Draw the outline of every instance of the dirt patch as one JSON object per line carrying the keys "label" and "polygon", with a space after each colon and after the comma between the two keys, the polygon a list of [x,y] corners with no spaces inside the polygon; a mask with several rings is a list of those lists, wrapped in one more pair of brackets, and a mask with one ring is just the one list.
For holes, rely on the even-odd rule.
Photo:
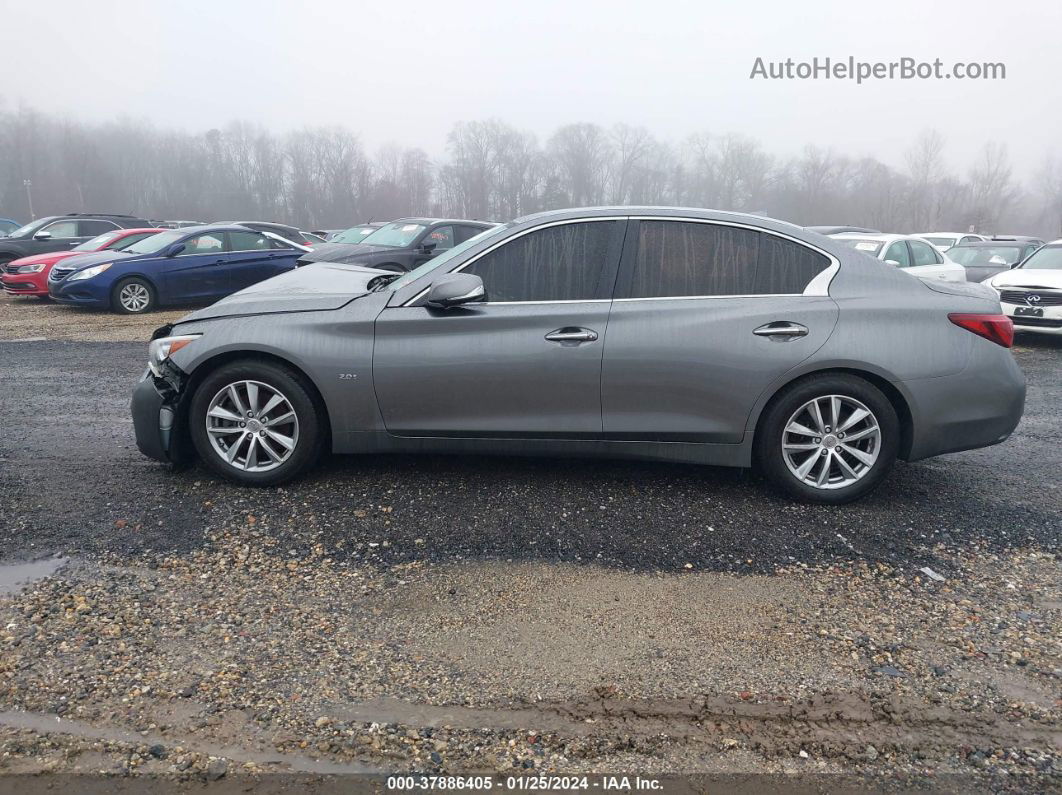
{"label": "dirt patch", "polygon": [[0,293],[0,341],[82,340],[87,341],[148,341],[156,328],[176,320],[191,311],[187,308],[161,310],[142,315],[132,316],[68,306],[42,300],[34,297],[17,297]]}
{"label": "dirt patch", "polygon": [[959,774],[1024,787],[1061,776],[1059,570],[1055,556],[1033,550],[998,555],[979,549],[951,559],[943,583],[923,574],[861,564],[782,568],[772,575],[631,573],[589,566],[482,562],[372,566],[336,559],[320,544],[306,554],[284,548],[248,514],[243,525],[213,537],[206,548],[184,555],[78,564],[0,600],[0,719],[0,771],[19,772],[44,753],[54,773],[76,771],[79,757],[131,772],[202,773],[221,756],[234,765],[282,765],[299,756],[326,764],[404,770],[689,773],[853,773],[871,779]]}

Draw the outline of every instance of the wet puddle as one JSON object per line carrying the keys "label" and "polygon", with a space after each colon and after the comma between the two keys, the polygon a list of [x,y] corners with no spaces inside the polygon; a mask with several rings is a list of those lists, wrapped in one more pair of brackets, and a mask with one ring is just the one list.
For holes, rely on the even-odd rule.
{"label": "wet puddle", "polygon": [[14,594],[32,582],[48,577],[71,562],[71,558],[58,556],[29,562],[9,564],[0,564],[0,596]]}

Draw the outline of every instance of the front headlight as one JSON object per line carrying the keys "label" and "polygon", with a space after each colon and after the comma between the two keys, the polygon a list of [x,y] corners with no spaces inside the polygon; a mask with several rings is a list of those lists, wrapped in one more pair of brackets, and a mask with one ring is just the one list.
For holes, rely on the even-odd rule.
{"label": "front headlight", "polygon": [[113,263],[104,264],[88,268],[74,273],[68,277],[68,281],[83,280],[95,277],[109,269]]}
{"label": "front headlight", "polygon": [[20,274],[29,273],[35,273],[39,272],[43,270],[45,266],[44,264],[33,264],[31,265],[25,265],[18,268],[16,272]]}
{"label": "front headlight", "polygon": [[151,342],[149,346],[149,367],[155,375],[159,375],[159,366],[174,353],[203,335],[193,334],[159,338]]}

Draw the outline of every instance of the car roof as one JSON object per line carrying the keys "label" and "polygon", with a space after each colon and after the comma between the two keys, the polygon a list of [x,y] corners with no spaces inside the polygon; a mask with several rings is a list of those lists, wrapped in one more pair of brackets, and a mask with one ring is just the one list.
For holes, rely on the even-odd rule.
{"label": "car roof", "polygon": [[838,239],[846,239],[873,240],[881,242],[889,242],[897,240],[908,239],[913,237],[917,238],[919,236],[911,235],[905,235],[893,233],[867,233],[846,232],[829,236]]}
{"label": "car roof", "polygon": [[[417,224],[427,226],[444,223],[474,225],[486,228],[494,225],[493,223],[484,221],[468,219],[443,218],[405,217],[396,219],[387,223],[396,223]],[[370,224],[358,224],[354,226],[374,225]]]}
{"label": "car roof", "polygon": [[1036,242],[1029,240],[980,240],[957,244],[954,248],[990,248],[1013,247],[1019,247]]}
{"label": "car roof", "polygon": [[939,232],[929,232],[911,233],[915,236],[921,237],[938,236],[948,236],[961,237],[966,236],[985,237],[979,233],[965,232],[937,231]]}

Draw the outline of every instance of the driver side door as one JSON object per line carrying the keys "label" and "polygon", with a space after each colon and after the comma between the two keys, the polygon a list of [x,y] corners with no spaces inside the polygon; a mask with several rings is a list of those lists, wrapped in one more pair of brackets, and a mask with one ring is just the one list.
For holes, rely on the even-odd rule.
{"label": "driver side door", "polygon": [[167,289],[167,303],[211,301],[231,293],[231,281],[225,253],[225,232],[218,231],[198,235],[184,240],[185,249],[177,255],[165,260],[165,282]]}
{"label": "driver side door", "polygon": [[551,224],[511,237],[456,268],[482,278],[488,300],[445,310],[425,306],[422,298],[383,310],[376,321],[373,372],[375,389],[386,430],[397,436],[488,438],[599,438],[602,432],[600,381],[604,341],[626,222],[625,218]]}

